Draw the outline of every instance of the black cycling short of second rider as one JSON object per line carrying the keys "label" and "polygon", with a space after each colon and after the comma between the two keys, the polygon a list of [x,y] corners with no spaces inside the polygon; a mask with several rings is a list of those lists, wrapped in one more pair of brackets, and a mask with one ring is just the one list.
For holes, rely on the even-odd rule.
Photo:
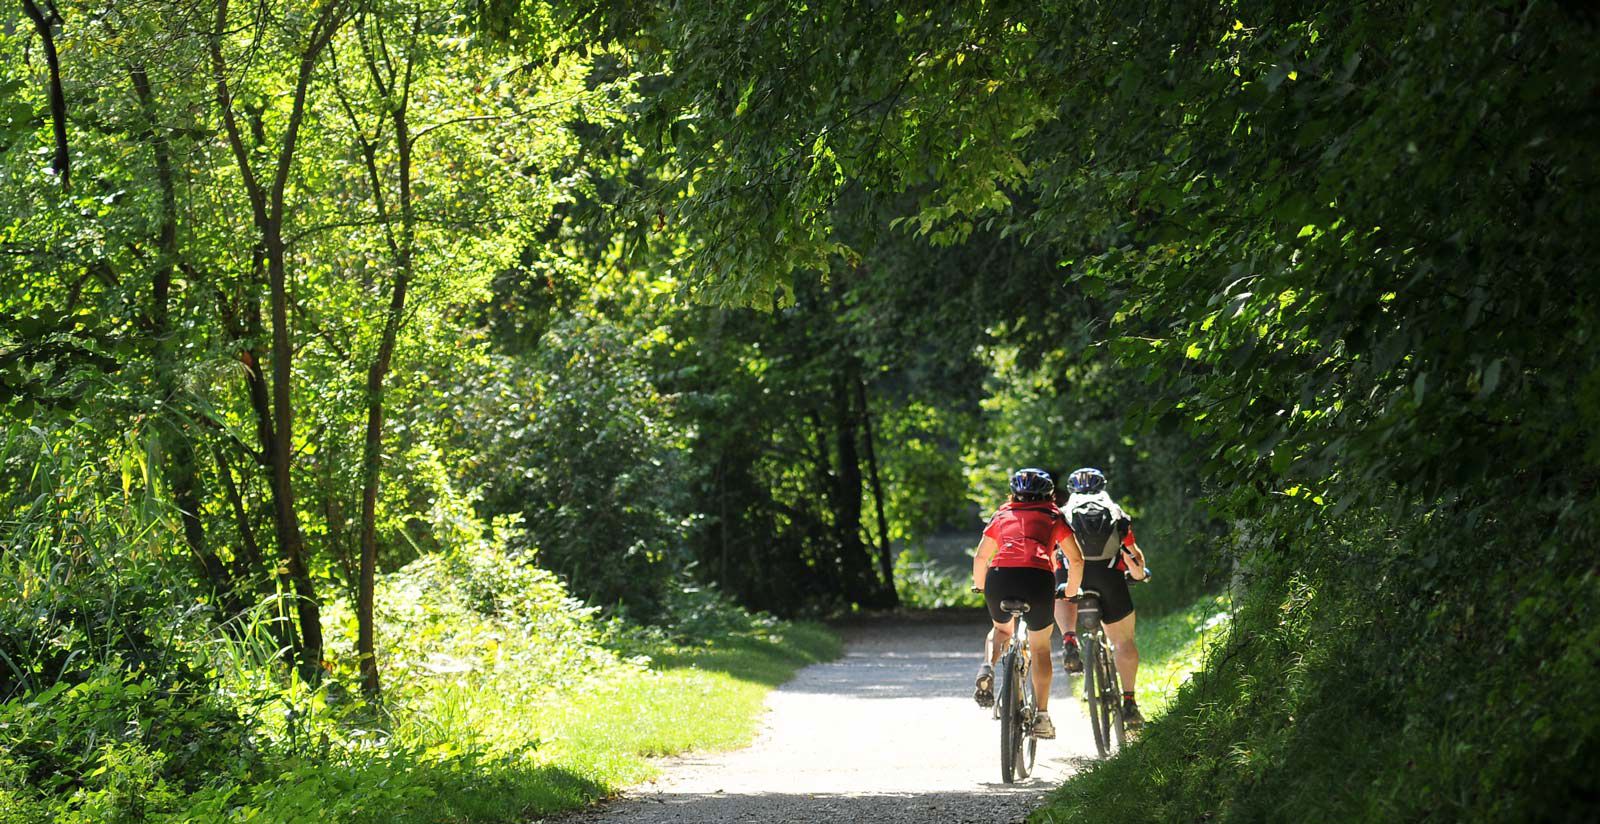
{"label": "black cycling short of second rider", "polygon": [[[1124,570],[1119,566],[1111,566],[1105,561],[1087,561],[1085,567],[1081,589],[1098,591],[1101,611],[1101,623],[1106,624],[1115,623],[1124,619],[1135,611]],[[1056,583],[1066,583],[1067,575],[1066,570],[1058,570],[1055,574]]]}
{"label": "black cycling short of second rider", "polygon": [[1009,623],[1013,618],[1001,609],[1001,602],[1006,599],[1020,599],[1026,601],[1030,607],[1023,617],[1030,631],[1046,631],[1053,625],[1054,577],[1049,570],[1027,567],[990,567],[987,572],[984,585],[985,602],[992,620],[997,623]]}

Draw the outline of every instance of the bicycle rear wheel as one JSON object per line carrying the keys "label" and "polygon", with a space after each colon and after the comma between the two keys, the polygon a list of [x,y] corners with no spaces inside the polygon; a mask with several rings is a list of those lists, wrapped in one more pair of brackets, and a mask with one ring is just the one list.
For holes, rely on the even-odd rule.
{"label": "bicycle rear wheel", "polygon": [[1037,704],[1031,681],[1030,663],[1020,666],[1017,675],[1022,700],[1019,709],[1018,722],[1020,726],[1020,734],[1017,740],[1018,748],[1015,773],[1020,778],[1027,778],[1031,773],[1035,762],[1037,746],[1037,738],[1031,733],[1031,723]]}
{"label": "bicycle rear wheel", "polygon": [[1018,766],[1018,756],[1021,750],[1021,724],[1020,689],[1017,674],[1021,666],[1014,651],[1009,651],[1002,656],[1000,670],[1004,673],[996,703],[1000,713],[1001,770],[1003,783],[1014,783]]}
{"label": "bicycle rear wheel", "polygon": [[1086,665],[1084,669],[1084,693],[1086,704],[1086,713],[1089,718],[1098,755],[1103,758],[1109,754],[1108,730],[1105,723],[1103,687],[1101,683],[1102,673],[1098,663],[1100,659],[1100,645],[1097,639],[1091,635],[1081,638],[1082,652]]}

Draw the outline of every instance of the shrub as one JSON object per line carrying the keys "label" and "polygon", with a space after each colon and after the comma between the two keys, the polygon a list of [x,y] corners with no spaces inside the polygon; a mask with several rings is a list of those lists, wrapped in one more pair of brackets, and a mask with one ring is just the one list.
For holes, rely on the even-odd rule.
{"label": "shrub", "polygon": [[934,609],[957,606],[980,607],[983,603],[983,595],[971,592],[971,583],[967,575],[961,571],[936,563],[920,548],[902,550],[897,557],[894,571],[896,586],[902,605],[909,608]]}

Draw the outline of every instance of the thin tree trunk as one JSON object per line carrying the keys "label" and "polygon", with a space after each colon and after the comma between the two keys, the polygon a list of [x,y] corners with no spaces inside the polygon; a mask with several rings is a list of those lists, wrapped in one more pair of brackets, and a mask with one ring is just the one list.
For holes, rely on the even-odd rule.
{"label": "thin tree trunk", "polygon": [[875,450],[875,439],[865,382],[858,376],[856,380],[857,397],[864,437],[864,443],[869,472],[869,478],[874,498],[879,541],[879,556],[880,574],[887,590],[886,596],[891,606],[898,606],[899,600],[894,577],[894,567],[885,508],[884,497]]}
{"label": "thin tree trunk", "polygon": [[[178,260],[176,186],[171,159],[170,142],[158,126],[156,105],[146,69],[137,65],[129,67],[129,77],[146,123],[141,138],[151,146],[160,196],[157,242],[158,255],[152,275],[152,300],[149,320],[151,337],[154,342],[158,390],[166,410],[173,407],[180,388],[172,350],[170,311],[171,282]],[[187,545],[201,573],[227,616],[238,614],[245,607],[221,559],[208,548],[199,509],[204,495],[196,465],[196,450],[176,419],[169,414],[160,436],[166,472],[180,516]]]}
{"label": "thin tree trunk", "polygon": [[834,379],[833,398],[834,403],[836,447],[839,461],[834,475],[835,489],[836,533],[843,567],[851,600],[863,606],[881,607],[887,604],[862,537],[862,498],[863,486],[858,449],[857,421],[849,389],[849,378],[840,374]]}
{"label": "thin tree trunk", "polygon": [[292,480],[292,343],[289,330],[286,252],[282,234],[286,189],[305,112],[306,99],[318,59],[345,20],[346,2],[334,0],[321,8],[311,26],[300,60],[290,109],[279,145],[271,186],[264,189],[257,178],[235,116],[221,40],[228,30],[228,0],[218,0],[210,53],[219,110],[250,204],[267,272],[272,333],[272,422],[268,460],[272,473],[274,523],[280,551],[294,589],[301,636],[300,673],[309,683],[320,680],[324,645],[320,621],[320,607],[306,561],[306,548],[295,505]]}
{"label": "thin tree trunk", "polygon": [[49,85],[48,96],[52,120],[54,140],[54,152],[51,169],[59,176],[63,190],[70,190],[70,154],[68,141],[66,108],[60,72],[60,65],[54,37],[53,24],[60,21],[53,7],[48,17],[33,0],[22,0],[23,10],[33,23],[42,43],[49,75]]}
{"label": "thin tree trunk", "polygon": [[[394,143],[397,154],[399,237],[391,230],[386,231],[395,264],[395,276],[378,350],[368,370],[366,387],[367,421],[363,452],[363,483],[361,508],[357,651],[363,691],[371,701],[379,698],[381,687],[376,650],[375,606],[376,540],[376,505],[381,477],[385,387],[384,383],[390,369],[398,333],[403,322],[408,286],[412,275],[415,217],[412,195],[412,141],[408,119],[409,94],[414,60],[406,59],[403,77],[397,81],[392,63],[387,65],[387,82],[370,50],[367,54],[368,69],[381,96],[396,98],[390,108]],[[377,169],[375,145],[360,137],[376,207],[385,226],[390,226],[391,212],[383,195],[382,181]],[[359,121],[347,103],[347,112],[358,136],[362,134]],[[410,35],[414,46],[420,33],[421,20],[419,16]]]}
{"label": "thin tree trunk", "polygon": [[275,217],[263,228],[269,282],[273,348],[272,360],[273,440],[269,459],[272,466],[274,519],[278,544],[294,588],[301,635],[301,674],[309,682],[319,681],[322,663],[323,640],[320,622],[320,606],[306,560],[306,550],[296,508],[291,478],[293,449],[292,429],[291,358],[292,349],[288,330],[286,273],[280,223]]}

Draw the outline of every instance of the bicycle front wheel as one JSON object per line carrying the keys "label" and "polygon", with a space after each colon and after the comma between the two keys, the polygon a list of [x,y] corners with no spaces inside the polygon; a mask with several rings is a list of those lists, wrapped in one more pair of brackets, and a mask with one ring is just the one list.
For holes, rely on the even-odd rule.
{"label": "bicycle front wheel", "polygon": [[1110,744],[1104,709],[1103,673],[1099,665],[1100,657],[1100,645],[1097,639],[1091,636],[1081,638],[1082,652],[1086,665],[1084,669],[1084,694],[1086,705],[1086,712],[1090,721],[1097,753],[1102,758],[1108,756]]}
{"label": "bicycle front wheel", "polygon": [[1106,654],[1104,664],[1107,688],[1105,693],[1109,711],[1110,731],[1114,737],[1116,749],[1120,750],[1126,743],[1125,723],[1122,708],[1120,678],[1115,666],[1114,655]]}

